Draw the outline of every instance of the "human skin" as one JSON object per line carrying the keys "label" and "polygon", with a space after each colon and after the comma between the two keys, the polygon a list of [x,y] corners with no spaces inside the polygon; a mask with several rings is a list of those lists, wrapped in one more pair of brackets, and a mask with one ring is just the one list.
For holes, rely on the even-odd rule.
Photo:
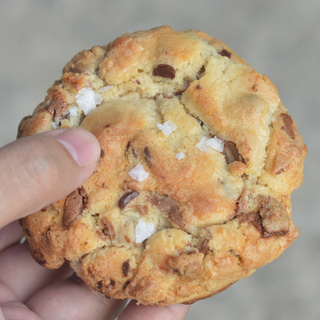
{"label": "human skin", "polygon": [[100,149],[99,144],[94,136],[85,129],[56,130],[20,139],[0,148],[0,283],[0,319],[49,320],[63,319],[92,320],[113,319],[118,316],[120,320],[131,320],[158,319],[177,320],[184,319],[190,306],[182,305],[174,305],[163,307],[154,307],[138,305],[132,300],[127,306],[127,301],[107,299],[101,294],[92,290],[81,280],[74,273],[66,264],[57,270],[49,270],[40,266],[31,258],[27,243],[20,244],[19,241],[23,235],[18,220],[23,217],[39,210],[45,206],[67,196],[89,178],[95,169],[100,157]]}

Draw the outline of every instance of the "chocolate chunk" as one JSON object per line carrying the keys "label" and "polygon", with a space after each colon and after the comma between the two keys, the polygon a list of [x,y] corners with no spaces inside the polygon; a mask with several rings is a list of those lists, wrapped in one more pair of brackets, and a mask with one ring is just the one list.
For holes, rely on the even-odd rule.
{"label": "chocolate chunk", "polygon": [[165,64],[159,64],[154,68],[153,73],[154,76],[159,76],[165,78],[174,79],[175,77],[175,70],[172,66]]}
{"label": "chocolate chunk", "polygon": [[162,198],[158,196],[154,196],[151,200],[151,202],[155,204],[161,211],[168,215],[168,217],[171,221],[175,223],[181,227],[184,227],[185,223],[184,224],[182,214],[180,211],[178,206],[172,201],[168,199]]}
{"label": "chocolate chunk", "polygon": [[127,277],[129,272],[130,272],[131,269],[130,264],[130,260],[128,260],[124,262],[122,266],[122,271],[124,276]]}
{"label": "chocolate chunk", "polygon": [[228,164],[235,161],[239,161],[245,163],[244,159],[238,151],[237,147],[236,146],[234,142],[224,140],[224,148],[223,153],[225,157],[227,164]]}
{"label": "chocolate chunk", "polygon": [[284,123],[284,126],[280,128],[285,131],[292,139],[295,139],[295,133],[293,129],[293,121],[291,117],[286,113],[281,113],[280,116],[282,119]]}
{"label": "chocolate chunk", "polygon": [[[269,198],[267,204],[262,207],[259,213],[262,219],[262,225],[265,231],[269,235],[284,236],[288,233],[290,226],[290,221],[286,210],[284,206],[279,202],[273,198]],[[266,233],[264,236],[267,237]]]}
{"label": "chocolate chunk", "polygon": [[240,215],[239,218],[239,223],[245,223],[245,222],[253,225],[262,235],[264,234],[264,230],[262,226],[262,219],[258,212],[254,212],[250,213],[245,213]]}
{"label": "chocolate chunk", "polygon": [[152,165],[152,161],[151,161],[152,159],[149,148],[147,147],[145,147],[144,150],[145,158],[146,162],[149,167]]}
{"label": "chocolate chunk", "polygon": [[105,152],[101,149],[101,156],[99,157],[103,158],[105,156]]}
{"label": "chocolate chunk", "polygon": [[87,201],[87,196],[84,190],[81,188],[82,189],[77,189],[70,194],[67,198],[65,203],[64,208],[63,222],[66,227],[70,227],[72,223],[77,217],[77,216],[82,214],[82,213],[86,207]]}
{"label": "chocolate chunk", "polygon": [[131,191],[123,195],[120,199],[118,203],[119,208],[122,210],[123,210],[130,201],[139,195],[139,192],[135,191]]}
{"label": "chocolate chunk", "polygon": [[239,223],[247,222],[252,224],[262,235],[264,238],[272,236],[284,236],[288,233],[290,225],[290,221],[285,208],[282,204],[273,198],[269,197],[260,197],[260,205],[257,212],[247,213],[239,215]]}
{"label": "chocolate chunk", "polygon": [[225,56],[229,58],[230,60],[231,54],[231,53],[224,49],[222,51],[218,52],[221,56]]}
{"label": "chocolate chunk", "polygon": [[180,276],[187,278],[189,280],[194,280],[200,277],[202,272],[202,261],[204,256],[203,253],[197,252],[199,251],[196,251],[187,253],[183,252],[179,256],[173,257],[168,260],[168,266],[176,273]]}
{"label": "chocolate chunk", "polygon": [[198,91],[199,89],[200,91],[201,87],[198,83],[197,88]]}
{"label": "chocolate chunk", "polygon": [[199,71],[198,70],[197,77],[198,81],[203,75],[205,71],[205,67],[203,65]]}
{"label": "chocolate chunk", "polygon": [[99,281],[97,284],[97,289],[100,290],[101,290],[102,286],[103,286],[102,281]]}
{"label": "chocolate chunk", "polygon": [[147,215],[148,213],[148,206],[146,205],[137,205],[133,207],[141,214],[139,215]]}
{"label": "chocolate chunk", "polygon": [[209,238],[205,238],[202,243],[201,246],[200,252],[204,254],[208,254],[211,250],[209,249],[208,244],[210,239]]}
{"label": "chocolate chunk", "polygon": [[59,117],[62,113],[66,111],[68,107],[68,102],[67,104],[66,98],[63,94],[63,93],[56,89],[52,91],[51,96],[52,94],[52,99],[47,107],[47,109],[53,116],[54,117]]}
{"label": "chocolate chunk", "polygon": [[107,218],[103,217],[100,221],[102,226],[102,232],[110,238],[110,240],[114,240],[116,236],[116,234],[114,228],[112,224]]}
{"label": "chocolate chunk", "polygon": [[127,289],[126,288],[130,283],[132,281],[129,280],[124,284],[123,289]]}

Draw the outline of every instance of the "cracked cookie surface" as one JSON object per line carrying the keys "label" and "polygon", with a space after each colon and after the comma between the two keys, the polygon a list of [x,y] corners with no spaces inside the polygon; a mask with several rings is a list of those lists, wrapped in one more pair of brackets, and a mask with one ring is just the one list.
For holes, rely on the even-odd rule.
{"label": "cracked cookie surface", "polygon": [[267,77],[254,70],[228,46],[200,31],[178,31],[166,26],[122,36],[106,46],[97,46],[79,53],[64,67],[62,77],[49,89],[45,100],[35,109],[34,114],[23,119],[18,129],[18,138],[54,129],[81,126],[95,134],[101,146],[101,159],[95,172],[82,186],[67,197],[25,218],[21,221],[33,258],[46,268],[58,268],[66,261],[89,286],[110,298],[133,299],[148,305],[167,305],[177,303],[191,303],[220,292],[235,282],[250,275],[258,268],[277,258],[300,235],[291,219],[291,194],[303,181],[303,165],[307,150],[294,122],[281,102],[276,88]]}

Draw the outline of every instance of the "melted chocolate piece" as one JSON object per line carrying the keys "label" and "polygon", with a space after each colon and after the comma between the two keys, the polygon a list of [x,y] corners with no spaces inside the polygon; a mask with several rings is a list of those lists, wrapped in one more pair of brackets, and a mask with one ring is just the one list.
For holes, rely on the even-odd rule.
{"label": "melted chocolate piece", "polygon": [[123,195],[120,199],[118,203],[119,208],[122,210],[123,210],[130,201],[139,195],[139,192],[135,191],[131,191]]}
{"label": "melted chocolate piece", "polygon": [[129,272],[130,272],[131,268],[130,265],[130,261],[128,260],[124,262],[122,266],[122,271],[124,276],[127,277]]}
{"label": "melted chocolate piece", "polygon": [[165,64],[159,64],[154,68],[153,73],[154,76],[159,76],[165,78],[174,79],[175,77],[175,70],[172,66]]}
{"label": "melted chocolate piece", "polygon": [[231,53],[224,49],[222,51],[218,52],[221,56],[225,56],[229,58],[230,60],[231,54]]}
{"label": "melted chocolate piece", "polygon": [[286,113],[281,113],[280,116],[282,119],[284,123],[284,126],[280,128],[285,131],[288,135],[290,137],[293,139],[295,139],[295,133],[293,129],[293,121],[291,117]]}
{"label": "melted chocolate piece", "polygon": [[245,163],[244,159],[238,151],[237,147],[236,147],[235,143],[234,143],[230,141],[224,141],[224,148],[223,153],[225,157],[227,164],[232,163],[230,162],[239,161]]}
{"label": "melted chocolate piece", "polygon": [[82,188],[78,189],[77,189],[70,194],[67,198],[65,203],[64,208],[63,222],[66,227],[70,227],[72,223],[77,217],[77,216],[82,214],[82,213],[86,207],[87,201],[87,196],[85,192]]}

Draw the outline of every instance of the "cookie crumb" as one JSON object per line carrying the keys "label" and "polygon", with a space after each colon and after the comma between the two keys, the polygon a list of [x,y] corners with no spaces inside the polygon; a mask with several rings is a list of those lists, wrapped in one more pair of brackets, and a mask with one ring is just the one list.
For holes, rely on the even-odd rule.
{"label": "cookie crumb", "polygon": [[132,169],[130,170],[128,174],[135,180],[138,182],[141,182],[148,178],[149,174],[150,173],[146,172],[142,164],[140,163]]}
{"label": "cookie crumb", "polygon": [[136,238],[136,244],[141,243],[145,240],[149,238],[154,234],[157,232],[157,231],[153,223],[145,223],[145,221],[141,219],[140,219],[138,223],[135,228]]}
{"label": "cookie crumb", "polygon": [[160,129],[163,133],[165,136],[169,136],[171,133],[177,129],[177,126],[174,124],[169,120],[170,121],[168,121],[163,124],[157,124],[158,129]]}

